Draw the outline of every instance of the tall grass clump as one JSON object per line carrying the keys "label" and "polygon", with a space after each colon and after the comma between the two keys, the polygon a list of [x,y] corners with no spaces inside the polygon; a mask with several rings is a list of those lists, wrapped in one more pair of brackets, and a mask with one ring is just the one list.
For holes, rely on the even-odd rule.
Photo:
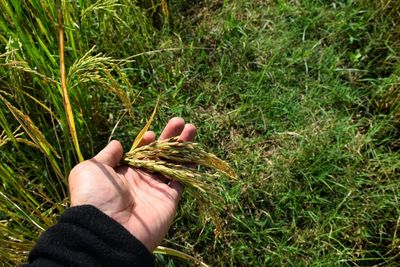
{"label": "tall grass clump", "polygon": [[[141,73],[134,73],[132,69],[139,69],[146,66],[146,58],[138,56],[133,61],[124,58],[152,50],[154,29],[145,11],[134,1],[0,1],[0,111],[1,140],[0,159],[0,261],[6,265],[14,265],[25,261],[28,252],[41,232],[56,222],[58,217],[68,205],[67,187],[67,177],[70,170],[76,163],[92,155],[107,139],[101,131],[108,131],[115,125],[113,120],[110,124],[107,115],[127,113],[130,119],[134,118],[132,104],[139,94],[139,90],[133,86],[132,82],[140,78]],[[59,20],[62,13],[63,20]]]}

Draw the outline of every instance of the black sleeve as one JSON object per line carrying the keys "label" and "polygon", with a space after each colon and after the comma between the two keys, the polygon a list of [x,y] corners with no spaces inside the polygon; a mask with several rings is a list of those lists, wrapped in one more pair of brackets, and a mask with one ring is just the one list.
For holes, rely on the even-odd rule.
{"label": "black sleeve", "polygon": [[154,258],[144,245],[133,236],[121,225],[94,207],[89,205],[85,205],[67,209],[64,214],[60,216],[59,222],[54,226],[50,228],[42,234],[29,256],[29,262],[26,266],[154,266]]}

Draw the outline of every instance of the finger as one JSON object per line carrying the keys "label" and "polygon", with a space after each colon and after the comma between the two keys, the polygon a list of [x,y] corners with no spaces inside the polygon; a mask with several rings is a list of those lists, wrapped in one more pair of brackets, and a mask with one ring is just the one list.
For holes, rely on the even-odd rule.
{"label": "finger", "polygon": [[151,143],[154,141],[155,141],[155,135],[153,131],[147,131],[144,135],[138,146],[139,147],[150,144]]}
{"label": "finger", "polygon": [[183,119],[178,117],[174,117],[169,121],[161,134],[159,138],[159,140],[167,139],[172,137],[180,135],[183,129],[184,129],[185,123]]}
{"label": "finger", "polygon": [[[179,142],[182,142],[193,141],[195,137],[196,133],[196,127],[192,124],[186,124],[183,130],[178,139]],[[195,167],[195,165],[193,164],[185,164],[189,167]]]}
{"label": "finger", "polygon": [[182,194],[183,190],[184,190],[184,186],[180,183],[174,180],[171,180],[169,183],[169,187],[174,191],[176,192],[177,196],[176,200],[177,202],[178,203]]}
{"label": "finger", "polygon": [[123,155],[123,148],[120,142],[115,140],[113,140],[102,150],[96,155],[93,159],[100,163],[105,164],[113,168],[116,167],[121,160]]}
{"label": "finger", "polygon": [[178,141],[182,142],[193,141],[195,137],[196,133],[196,127],[192,124],[186,124],[178,139]]}
{"label": "finger", "polygon": [[[185,124],[184,128],[178,139],[178,141],[183,142],[189,141],[193,141],[195,137],[196,133],[196,127],[192,124]],[[183,190],[184,190],[184,186],[180,183],[178,181],[172,180],[169,184],[170,187],[175,191],[176,191],[178,197],[177,200],[179,201],[181,195]],[[195,167],[195,165],[193,164],[188,164],[187,166],[191,167]]]}

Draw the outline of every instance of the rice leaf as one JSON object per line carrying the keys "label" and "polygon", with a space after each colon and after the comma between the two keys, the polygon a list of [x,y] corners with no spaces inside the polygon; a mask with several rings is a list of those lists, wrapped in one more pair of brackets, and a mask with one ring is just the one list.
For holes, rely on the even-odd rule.
{"label": "rice leaf", "polygon": [[132,146],[131,151],[137,147],[141,141],[145,133],[148,129],[149,128],[154,117],[156,113],[157,108],[159,103],[160,98],[158,98],[155,106],[153,112],[148,121],[144,127],[139,133],[135,139]]}
{"label": "rice leaf", "polygon": [[66,81],[65,67],[64,56],[64,34],[62,17],[62,13],[60,10],[59,18],[59,22],[60,26],[59,31],[60,53],[60,63],[61,81],[63,101],[68,123],[75,148],[79,161],[83,163],[84,159],[81,152],[77,135],[75,125],[72,109],[69,98]]}

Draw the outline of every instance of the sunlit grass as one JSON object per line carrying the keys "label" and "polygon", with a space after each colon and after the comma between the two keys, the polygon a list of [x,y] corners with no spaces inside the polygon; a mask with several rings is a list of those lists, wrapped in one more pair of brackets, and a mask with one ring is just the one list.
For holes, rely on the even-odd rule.
{"label": "sunlit grass", "polygon": [[[61,7],[52,1],[14,1],[0,1],[0,261],[10,265],[25,261],[27,253],[40,233],[53,224],[68,205],[65,181],[69,171],[79,160],[70,131],[62,95],[59,49],[59,7],[64,15],[66,84],[82,156],[88,159],[104,146],[111,135],[120,140],[129,152],[134,136],[141,131],[159,96],[159,106],[150,129],[159,132],[171,116],[181,116],[197,125],[199,143],[208,151],[229,162],[239,175],[233,184],[226,178],[232,173],[228,171],[213,182],[211,174],[192,191],[202,199],[201,191],[216,193],[220,201],[203,202],[214,206],[224,230],[216,237],[210,216],[199,216],[204,207],[193,197],[185,193],[175,222],[163,246],[171,247],[211,265],[251,266],[270,266],[395,265],[399,258],[400,207],[399,202],[399,95],[399,2],[394,0],[337,2],[311,1],[202,1],[145,2],[119,1],[61,1]],[[181,151],[192,145],[170,140],[135,150],[136,164],[152,164],[142,159],[153,156],[152,148],[163,154],[162,147],[169,144],[179,157],[166,153],[177,161],[168,164],[181,165]],[[158,253],[157,259],[160,264],[172,266],[191,265],[190,261],[181,261]],[[183,179],[187,178],[187,169],[153,163],[152,167],[181,171]]]}

